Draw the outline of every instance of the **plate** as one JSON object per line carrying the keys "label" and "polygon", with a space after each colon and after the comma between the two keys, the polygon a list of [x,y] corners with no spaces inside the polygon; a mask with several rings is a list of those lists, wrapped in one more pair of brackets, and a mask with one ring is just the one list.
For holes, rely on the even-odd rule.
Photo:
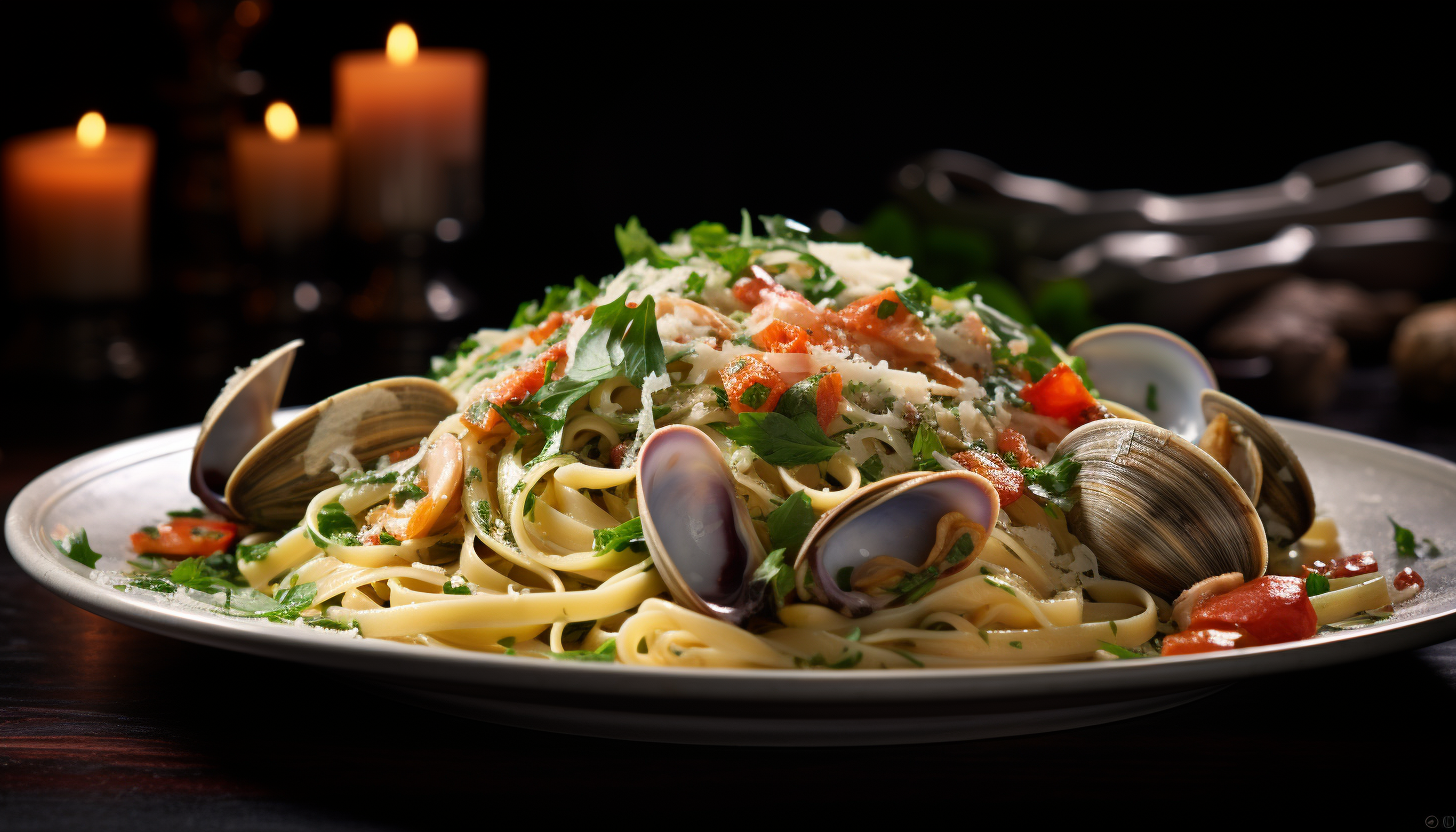
{"label": "plate", "polygon": [[[863,745],[964,740],[1080,727],[1146,714],[1188,702],[1241,678],[1356,661],[1377,655],[1420,647],[1456,636],[1456,581],[1455,556],[1418,563],[1428,588],[1382,624],[1358,630],[1326,633],[1308,641],[1212,654],[1143,660],[994,668],[844,672],[641,668],[606,664],[545,661],[361,639],[345,633],[226,617],[170,605],[154,595],[114,591],[50,545],[50,532],[84,527],[105,568],[122,569],[129,533],[172,509],[196,505],[185,476],[198,428],[194,426],[146,436],[85,454],[42,475],[21,492],[6,515],[6,540],[19,564],[40,583],[80,608],[141,629],[201,644],[334,669],[354,676],[393,698],[457,715],[521,727],[621,739],[748,745]],[[1456,551],[1456,464],[1376,440],[1296,422],[1271,420],[1293,445],[1312,479],[1320,508],[1336,516],[1346,552],[1373,549],[1385,571],[1407,565],[1394,556],[1389,515],[1448,552]]]}

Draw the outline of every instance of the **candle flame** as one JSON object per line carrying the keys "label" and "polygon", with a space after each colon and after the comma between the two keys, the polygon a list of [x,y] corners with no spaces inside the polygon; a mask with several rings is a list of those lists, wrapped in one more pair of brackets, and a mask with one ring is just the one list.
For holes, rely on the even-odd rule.
{"label": "candle flame", "polygon": [[84,148],[95,148],[100,146],[105,139],[107,128],[105,120],[100,113],[93,111],[84,114],[79,121],[77,127],[77,140]]}
{"label": "candle flame", "polygon": [[418,42],[416,34],[410,26],[404,23],[398,23],[393,26],[388,34],[386,45],[386,54],[390,63],[400,67],[414,62],[418,53]]}
{"label": "candle flame", "polygon": [[299,124],[294,111],[291,107],[282,101],[271,103],[265,112],[264,121],[267,132],[273,139],[283,142],[292,141],[297,135],[299,131]]}

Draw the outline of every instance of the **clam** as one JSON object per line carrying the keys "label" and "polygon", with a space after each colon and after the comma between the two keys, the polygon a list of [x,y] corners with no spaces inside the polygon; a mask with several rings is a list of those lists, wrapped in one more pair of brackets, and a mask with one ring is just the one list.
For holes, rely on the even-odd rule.
{"label": "clam", "polygon": [[817,601],[852,616],[863,616],[900,598],[893,588],[906,576],[934,566],[943,574],[953,567],[942,561],[966,532],[973,534],[972,549],[960,552],[954,563],[967,564],[979,553],[999,515],[999,497],[990,483],[978,475],[964,470],[933,473],[911,473],[890,477],[865,488],[821,516],[806,538],[795,563],[796,571],[806,562],[813,580],[804,585]]}
{"label": "clam", "polygon": [[372,382],[340,392],[308,408],[294,420],[265,436],[239,461],[226,482],[225,501],[233,514],[251,523],[270,528],[289,528],[297,523],[313,496],[339,481],[333,466],[338,456],[347,453],[363,463],[419,442],[458,409],[454,395],[439,383],[420,377],[397,377]]}
{"label": "clam", "polygon": [[737,496],[733,479],[718,447],[700,430],[683,424],[656,429],[644,443],[638,457],[637,499],[644,537],[653,561],[675,601],[685,607],[742,626],[764,601],[764,587],[752,578],[766,554],[749,517],[747,504]]}
{"label": "clam", "polygon": [[274,429],[272,418],[278,406],[297,350],[304,342],[294,340],[253,361],[247,368],[240,368],[229,379],[205,415],[192,457],[190,477],[191,489],[209,510],[235,520],[242,520],[226,502],[223,493],[230,475],[249,451]]}
{"label": "clam", "polygon": [[1156,327],[1138,324],[1117,324],[1089,330],[1073,340],[1067,349],[1069,353],[1086,361],[1088,374],[1100,395],[1109,400],[1108,409],[1119,417],[1132,418],[1144,415],[1152,422],[1190,440],[1197,439],[1205,427],[1199,398],[1202,391],[1218,387],[1215,375],[1204,356],[1187,341],[1172,333]]}
{"label": "clam", "polygon": [[1309,529],[1314,520],[1315,502],[1312,487],[1305,471],[1291,447],[1266,419],[1237,399],[1215,390],[1204,390],[1201,397],[1202,413],[1211,424],[1222,414],[1236,428],[1247,448],[1252,448],[1256,453],[1245,450],[1243,454],[1256,458],[1260,473],[1261,485],[1253,500],[1265,522],[1266,530],[1271,538],[1287,543],[1297,540]]}
{"label": "clam", "polygon": [[1264,527],[1254,505],[1233,476],[1203,450],[1171,430],[1151,424],[1125,419],[1091,421],[1068,434],[1057,449],[1082,465],[1072,490],[1077,501],[1067,518],[1072,531],[1096,553],[1102,574],[1134,583],[1166,598],[1174,598],[1201,580],[1236,571],[1251,579],[1264,573],[1269,559]]}

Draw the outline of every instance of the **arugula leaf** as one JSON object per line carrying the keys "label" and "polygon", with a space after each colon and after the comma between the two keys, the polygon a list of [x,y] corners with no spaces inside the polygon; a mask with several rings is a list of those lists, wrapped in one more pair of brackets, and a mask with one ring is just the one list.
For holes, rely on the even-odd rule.
{"label": "arugula leaf", "polygon": [[548,652],[547,654],[551,659],[562,660],[591,661],[611,662],[615,661],[616,649],[615,638],[608,640],[595,650],[583,650],[560,652]]}
{"label": "arugula leaf", "polygon": [[94,568],[101,555],[93,550],[90,546],[86,531],[82,528],[64,538],[52,540],[53,543],[60,552],[70,558],[90,568]]}
{"label": "arugula leaf", "polygon": [[758,413],[746,412],[739,415],[739,425],[735,427],[724,427],[721,432],[738,444],[748,446],[762,459],[771,465],[794,466],[827,460],[840,450],[841,446],[825,435],[813,415],[802,414],[792,419],[777,412]]}
{"label": "arugula leaf", "polygon": [[666,363],[656,325],[654,300],[650,295],[635,308],[629,310],[625,294],[611,302],[597,307],[592,317],[590,327],[578,343],[572,369],[566,379],[577,382],[605,380],[619,374],[627,376],[639,388],[645,376],[653,372],[666,375]]}
{"label": "arugula leaf", "polygon": [[917,469],[921,471],[935,471],[942,470],[942,466],[934,459],[933,453],[945,454],[944,446],[935,430],[923,420],[918,425],[912,446],[912,453],[917,461]]}
{"label": "arugula leaf", "polygon": [[546,295],[542,301],[531,301],[520,304],[508,328],[514,328],[525,325],[540,325],[553,312],[571,308],[570,298],[571,288],[559,285],[546,286]]}
{"label": "arugula leaf", "polygon": [[1081,467],[1081,463],[1074,461],[1068,456],[1059,456],[1045,466],[1021,469],[1027,490],[1052,505],[1056,506],[1066,512],[1070,511],[1075,501],[1069,492]]}
{"label": "arugula leaf", "polygon": [[[347,546],[358,545],[356,535],[358,528],[349,514],[337,500],[321,507],[316,517],[318,533],[315,537],[321,536],[328,541]],[[315,544],[320,542],[315,538]]]}
{"label": "arugula leaf", "polygon": [[614,231],[617,244],[623,256],[624,264],[629,265],[643,259],[647,259],[650,265],[656,268],[668,268],[678,265],[678,261],[665,255],[659,246],[643,228],[636,216],[631,216],[625,226],[616,226]]}
{"label": "arugula leaf", "polygon": [[785,560],[785,548],[777,548],[770,552],[754,573],[751,583],[763,583],[772,591],[777,608],[781,608],[788,594],[795,590],[794,572],[790,563]]}
{"label": "arugula leaf", "polygon": [[883,459],[877,454],[872,456],[859,465],[858,468],[864,480],[871,482],[881,479],[883,475]]}
{"label": "arugula leaf", "polygon": [[1330,591],[1330,583],[1327,577],[1318,573],[1310,573],[1306,578],[1305,584],[1307,596],[1312,597],[1323,594]]}
{"label": "arugula leaf", "polygon": [[640,517],[635,517],[615,527],[593,530],[593,537],[597,556],[602,556],[609,552],[620,551],[630,547],[634,551],[645,551],[645,538]]}
{"label": "arugula leaf", "polygon": [[1140,659],[1146,657],[1138,653],[1134,652],[1115,644],[1098,640],[1099,648],[1108,652],[1121,659]]}
{"label": "arugula leaf", "polygon": [[797,554],[816,519],[808,494],[802,490],[791,495],[765,517],[771,545]]}

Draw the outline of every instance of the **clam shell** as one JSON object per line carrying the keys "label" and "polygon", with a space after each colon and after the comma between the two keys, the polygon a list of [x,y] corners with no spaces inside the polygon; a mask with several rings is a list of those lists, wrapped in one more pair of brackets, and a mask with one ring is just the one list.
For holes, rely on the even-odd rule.
{"label": "clam shell", "polygon": [[751,579],[766,555],[749,516],[747,504],[737,496],[734,481],[720,450],[701,430],[683,424],[656,429],[644,443],[639,455],[636,491],[644,538],[655,565],[674,600],[681,606],[740,625],[747,621],[764,600],[763,588]]}
{"label": "clam shell", "polygon": [[242,520],[225,501],[224,491],[229,476],[252,449],[274,429],[272,418],[279,405],[297,350],[303,344],[302,340],[294,340],[253,361],[248,367],[239,369],[228,380],[223,389],[205,414],[190,466],[190,487],[209,510],[235,520]]}
{"label": "clam shell", "polygon": [[1264,574],[1269,554],[1263,526],[1253,505],[1233,477],[1201,449],[1166,428],[1124,419],[1093,421],[1069,433],[1057,448],[1082,465],[1072,490],[1077,501],[1068,517],[1070,529],[1096,553],[1102,574],[1129,581],[1170,599],[1202,579],[1229,572],[1241,572],[1249,579]]}
{"label": "clam shell", "polygon": [[[1142,324],[1117,324],[1091,329],[1073,340],[1067,349],[1069,353],[1086,361],[1088,374],[1101,396],[1146,415],[1153,423],[1171,430],[1186,439],[1196,440],[1204,428],[1199,396],[1204,389],[1218,389],[1216,377],[1206,359],[1191,343],[1166,330]],[[1156,409],[1147,407],[1149,384],[1156,385]]]}
{"label": "clam shell", "polygon": [[894,595],[872,596],[864,592],[843,590],[836,584],[840,569],[852,568],[879,555],[901,559],[917,570],[934,545],[938,521],[948,513],[959,512],[991,532],[999,513],[999,498],[993,486],[978,474],[962,470],[931,473],[910,473],[889,477],[862,489],[820,517],[807,536],[794,565],[796,569],[807,562],[814,575],[814,592],[824,602],[851,616],[864,615],[894,600]]}
{"label": "clam shell", "polygon": [[1202,409],[1206,419],[1210,420],[1220,413],[1226,414],[1230,421],[1240,427],[1256,449],[1261,460],[1262,486],[1256,503],[1269,519],[1277,521],[1287,529],[1270,528],[1271,537],[1286,542],[1297,540],[1309,529],[1314,520],[1315,500],[1309,478],[1291,447],[1266,419],[1237,399],[1215,390],[1209,390],[1202,393]]}
{"label": "clam shell", "polygon": [[296,524],[312,498],[323,489],[339,482],[329,457],[332,452],[350,452],[364,464],[388,452],[404,448],[428,436],[441,421],[457,411],[455,395],[436,382],[420,377],[401,377],[376,381],[338,393],[316,404],[254,446],[233,471],[226,484],[226,501],[236,514],[251,523],[270,528],[287,528]]}

